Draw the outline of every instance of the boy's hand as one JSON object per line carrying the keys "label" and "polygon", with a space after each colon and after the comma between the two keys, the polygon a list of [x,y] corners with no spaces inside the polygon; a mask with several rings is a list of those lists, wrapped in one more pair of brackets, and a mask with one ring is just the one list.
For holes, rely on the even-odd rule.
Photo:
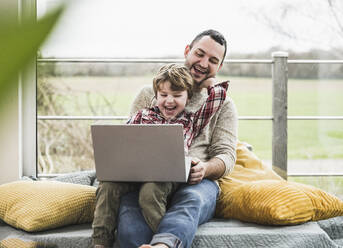
{"label": "boy's hand", "polygon": [[206,79],[202,82],[202,83],[200,87],[201,88],[208,88],[210,86],[214,87],[213,86],[215,85],[216,81],[217,80],[213,77],[211,77]]}

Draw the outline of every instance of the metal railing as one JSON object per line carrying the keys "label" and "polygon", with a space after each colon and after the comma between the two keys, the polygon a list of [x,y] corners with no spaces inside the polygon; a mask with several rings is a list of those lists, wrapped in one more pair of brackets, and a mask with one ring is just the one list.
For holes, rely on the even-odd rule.
{"label": "metal railing", "polygon": [[[287,142],[288,138],[287,131],[287,120],[343,120],[343,116],[288,116],[287,111],[287,95],[288,73],[288,64],[343,64],[343,60],[288,60],[288,53],[284,52],[276,52],[272,54],[272,59],[228,59],[224,60],[224,64],[270,64],[272,67],[272,82],[273,86],[272,95],[272,116],[239,116],[239,120],[270,120],[273,122],[272,135],[272,164],[278,167],[278,172],[283,178],[287,178]],[[91,59],[87,58],[56,58],[54,59],[38,59],[37,63],[183,63],[185,59],[132,59],[98,58]],[[37,116],[37,120],[126,120],[129,116]],[[332,175],[337,176],[337,173],[327,173],[323,174],[317,174],[313,176],[328,176]],[[309,176],[309,174],[298,174],[295,176]]]}

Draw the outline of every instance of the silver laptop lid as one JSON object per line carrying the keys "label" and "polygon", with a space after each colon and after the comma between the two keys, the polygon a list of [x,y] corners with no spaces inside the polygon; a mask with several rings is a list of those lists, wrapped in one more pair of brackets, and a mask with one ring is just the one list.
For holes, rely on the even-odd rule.
{"label": "silver laptop lid", "polygon": [[190,162],[187,158],[187,166],[185,166],[185,161],[183,133],[183,129],[182,125],[143,125],[92,125],[91,129],[97,178],[101,181],[142,181],[140,182],[154,181],[187,182],[190,166]]}

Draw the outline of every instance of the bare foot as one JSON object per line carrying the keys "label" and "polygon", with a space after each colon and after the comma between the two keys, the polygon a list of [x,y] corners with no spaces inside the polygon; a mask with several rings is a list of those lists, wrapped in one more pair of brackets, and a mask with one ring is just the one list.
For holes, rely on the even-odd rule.
{"label": "bare foot", "polygon": [[144,244],[139,247],[140,248],[169,248],[167,245],[163,244],[150,245],[148,244]]}

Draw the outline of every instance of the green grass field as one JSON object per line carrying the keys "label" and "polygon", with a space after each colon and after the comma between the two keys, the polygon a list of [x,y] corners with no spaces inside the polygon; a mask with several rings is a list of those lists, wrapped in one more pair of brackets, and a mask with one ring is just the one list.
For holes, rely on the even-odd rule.
{"label": "green grass field", "polygon": [[[318,121],[306,120],[294,120],[288,122],[288,159],[306,159],[343,158],[343,121],[337,120]],[[313,80],[296,80],[290,79],[288,83],[288,115],[295,116],[312,116],[319,115],[323,116],[332,115],[343,115],[343,101],[342,97],[343,87],[343,80],[327,80],[323,81]],[[270,116],[272,112],[272,84],[271,79],[235,78],[231,80],[232,84],[231,95],[237,106],[238,111],[240,116],[253,115],[265,115]],[[264,159],[271,159],[271,137],[272,125],[271,121],[240,121],[239,130],[239,138],[248,142],[253,145],[257,154]]]}
{"label": "green grass field", "polygon": [[[151,84],[152,75],[137,77],[89,77],[67,78],[50,78],[46,81],[56,86],[56,101],[62,107],[64,115],[128,115],[130,104],[141,87],[147,84]],[[343,159],[343,121],[339,120],[314,121],[310,120],[294,120],[288,122],[288,159]],[[323,81],[313,80],[296,80],[290,79],[288,83],[288,115],[343,115],[343,80],[327,80]],[[240,116],[270,116],[272,112],[272,83],[270,78],[248,78],[238,77],[230,79],[229,95],[233,98]],[[271,159],[271,140],[272,122],[263,120],[257,121],[239,120],[239,139],[253,145],[255,153],[263,159]]]}
{"label": "green grass field", "polygon": [[[39,79],[49,84],[52,91],[51,99],[55,104],[55,114],[60,115],[128,115],[131,103],[142,86],[151,84],[152,75],[147,76],[127,77],[89,77],[53,78]],[[343,120],[316,121],[310,120],[303,121],[295,120],[288,122],[288,161],[295,160],[327,159],[335,162],[337,167],[343,168]],[[296,80],[290,79],[288,83],[288,115],[343,115],[343,80]],[[237,77],[230,79],[229,95],[233,98],[238,110],[239,116],[272,116],[272,82],[270,78],[249,78]],[[272,154],[272,121],[262,120],[239,120],[239,140],[248,142],[253,146],[255,154],[260,158],[270,162]],[[83,151],[73,152],[75,145],[68,145],[56,138],[56,146],[50,148],[52,151],[62,149],[60,144],[65,144],[65,151],[70,151],[71,155],[51,155],[61,160],[55,162],[56,172],[64,172],[78,170],[84,166],[86,170],[94,163],[90,155],[84,156]],[[290,177],[289,180],[311,184],[343,198],[343,177]],[[84,129],[83,141],[90,142],[89,130],[89,121],[79,121],[78,129]],[[38,115],[48,115],[45,108],[38,106]],[[55,135],[49,129],[45,129],[46,134],[53,139]],[[62,166],[61,165],[74,163],[73,168]],[[38,127],[38,134],[43,137],[44,135]],[[305,169],[311,171],[311,166]],[[76,162],[81,159],[81,163]]]}

